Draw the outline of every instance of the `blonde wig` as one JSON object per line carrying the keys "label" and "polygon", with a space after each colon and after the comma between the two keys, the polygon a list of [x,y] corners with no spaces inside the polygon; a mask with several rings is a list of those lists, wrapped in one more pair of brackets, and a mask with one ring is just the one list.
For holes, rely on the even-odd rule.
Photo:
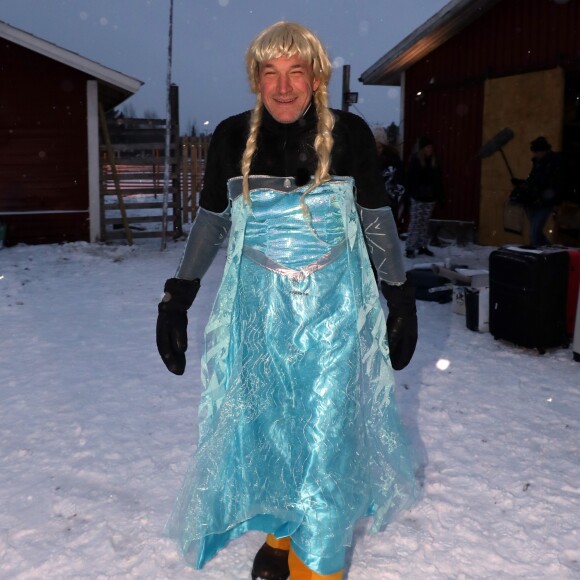
{"label": "blonde wig", "polygon": [[317,113],[317,134],[314,145],[318,163],[313,182],[305,192],[304,195],[321,183],[330,179],[330,160],[333,143],[332,133],[334,118],[329,108],[328,97],[328,85],[333,67],[327,53],[320,41],[310,30],[299,24],[282,21],[274,24],[264,30],[253,40],[246,53],[246,67],[251,89],[256,95],[256,103],[251,115],[249,133],[241,164],[244,197],[249,203],[249,177],[252,158],[256,151],[258,134],[262,118],[263,104],[259,87],[259,68],[261,63],[284,56],[288,58],[298,55],[312,66],[314,76],[319,82],[319,87],[313,95]]}

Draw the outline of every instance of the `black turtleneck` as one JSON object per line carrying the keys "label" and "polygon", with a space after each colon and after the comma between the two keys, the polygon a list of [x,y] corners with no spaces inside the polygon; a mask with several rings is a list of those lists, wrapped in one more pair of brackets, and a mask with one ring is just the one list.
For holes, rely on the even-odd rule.
{"label": "black turtleneck", "polygon": [[[257,149],[252,162],[251,174],[296,178],[298,185],[304,184],[315,171],[317,160],[313,145],[316,134],[317,117],[313,103],[303,116],[293,123],[286,124],[277,122],[264,108]],[[343,111],[331,110],[335,117],[335,125],[333,131],[334,143],[331,160],[331,175],[350,176],[355,180],[357,201],[362,207],[373,208],[388,205],[383,181],[380,172],[373,135],[368,126],[360,117]],[[208,153],[203,188],[200,194],[200,206],[212,212],[220,213],[227,208],[227,179],[241,175],[240,165],[248,134],[250,115],[248,111],[227,119],[218,125],[212,137]]]}

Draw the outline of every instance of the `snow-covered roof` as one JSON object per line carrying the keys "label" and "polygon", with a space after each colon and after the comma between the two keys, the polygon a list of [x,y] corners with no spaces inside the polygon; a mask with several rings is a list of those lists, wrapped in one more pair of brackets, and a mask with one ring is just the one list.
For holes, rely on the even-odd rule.
{"label": "snow-covered roof", "polygon": [[117,104],[121,102],[133,94],[143,85],[142,81],[107,67],[73,52],[63,48],[0,20],[0,37],[28,49],[80,71],[116,90]]}
{"label": "snow-covered roof", "polygon": [[369,68],[362,73],[358,80],[366,85],[399,85],[402,73],[411,66],[447,41],[497,3],[500,0],[452,0],[440,10],[410,34]]}

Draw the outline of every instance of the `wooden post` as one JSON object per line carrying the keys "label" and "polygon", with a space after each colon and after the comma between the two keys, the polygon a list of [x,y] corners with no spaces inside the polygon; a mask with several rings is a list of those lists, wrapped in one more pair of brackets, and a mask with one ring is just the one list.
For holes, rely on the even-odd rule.
{"label": "wooden post", "polygon": [[192,197],[191,202],[192,212],[192,216],[195,217],[196,213],[196,195],[200,184],[199,177],[199,161],[201,142],[201,138],[196,136],[195,141],[192,145],[191,157],[192,161]]}
{"label": "wooden post", "polygon": [[183,217],[183,223],[189,223],[189,212],[190,210],[188,202],[188,198],[191,190],[190,181],[190,149],[191,137],[183,137],[181,140],[181,184],[182,190],[181,201],[183,212],[182,219]]}
{"label": "wooden post", "polygon": [[342,110],[349,112],[349,107],[348,96],[350,92],[350,65],[343,65],[342,95]]}
{"label": "wooden post", "polygon": [[107,151],[116,193],[122,220],[126,237],[129,245],[133,245],[133,240],[132,233],[127,220],[126,210],[121,190],[119,177],[116,169],[115,158],[110,139],[104,110],[102,105],[99,101],[99,117],[101,128]]}
{"label": "wooden post", "polygon": [[172,208],[173,238],[175,239],[182,235],[182,226],[181,197],[180,188],[179,169],[181,154],[179,135],[179,90],[177,84],[171,84],[170,89],[170,102],[171,112],[170,117],[171,125],[172,147],[169,149],[172,151],[173,161],[171,165],[172,183]]}

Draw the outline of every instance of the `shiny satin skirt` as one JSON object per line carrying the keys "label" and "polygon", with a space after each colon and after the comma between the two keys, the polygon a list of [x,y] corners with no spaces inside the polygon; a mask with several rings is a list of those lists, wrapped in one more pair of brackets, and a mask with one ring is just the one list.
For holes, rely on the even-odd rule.
{"label": "shiny satin skirt", "polygon": [[385,321],[354,202],[352,179],[335,179],[306,194],[307,212],[302,203],[303,189],[275,185],[251,190],[251,205],[234,194],[236,183],[231,184],[232,224],[225,273],[206,330],[206,347],[202,362],[203,399],[200,408],[200,439],[165,533],[176,540],[186,561],[198,569],[230,541],[251,529],[282,537],[291,536],[293,549],[306,565],[322,575],[341,570],[357,519],[374,515],[373,530],[381,530],[396,512],[409,506],[414,498],[413,469],[393,396],[393,376],[388,354]]}

